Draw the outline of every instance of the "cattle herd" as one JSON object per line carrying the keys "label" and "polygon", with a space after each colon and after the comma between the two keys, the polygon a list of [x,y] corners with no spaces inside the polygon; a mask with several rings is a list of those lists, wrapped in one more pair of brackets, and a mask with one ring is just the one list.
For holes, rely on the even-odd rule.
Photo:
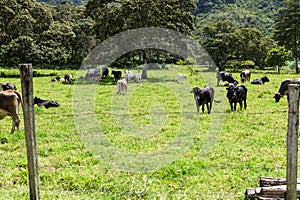
{"label": "cattle herd", "polygon": [[[13,83],[1,82],[0,101],[0,120],[9,115],[12,119],[12,124],[11,133],[15,132],[15,128],[19,129],[20,120],[19,117],[19,109],[22,104],[21,96],[17,90],[17,88]],[[221,71],[216,74],[217,82],[217,86],[219,86],[221,81],[225,83],[227,92],[226,96],[229,102],[231,111],[237,111],[237,104],[240,105],[241,110],[244,106],[245,111],[247,107],[247,89],[245,85],[239,85],[239,81],[233,78],[232,73]],[[122,78],[122,71],[118,70],[112,70],[111,74],[116,82],[117,90],[117,94],[125,95],[129,82],[134,82],[141,83],[143,77],[147,79],[146,71],[144,68],[141,75],[139,72],[135,74],[131,71],[126,70]],[[202,88],[195,87],[189,92],[194,94],[194,99],[196,103],[196,107],[198,114],[201,106],[203,114],[206,106],[208,114],[211,113],[213,102],[219,102],[214,99],[214,89],[210,86],[206,86]],[[104,78],[109,77],[109,69],[105,67],[101,69],[88,69],[83,79],[93,82],[99,82]],[[300,78],[283,80],[278,91],[273,97],[277,103],[286,94],[289,99],[288,92],[288,85],[292,83],[300,84]],[[240,79],[242,83],[249,82],[252,84],[263,84],[270,81],[266,76],[251,81],[251,74],[250,70],[245,70],[240,73]],[[44,100],[36,96],[33,103],[46,108],[55,107],[59,107],[59,105],[56,101]],[[72,74],[65,74],[63,78],[57,76],[50,79],[51,82],[60,81],[71,84],[73,80]],[[178,73],[177,78],[177,83],[182,84],[187,78],[185,74]]]}

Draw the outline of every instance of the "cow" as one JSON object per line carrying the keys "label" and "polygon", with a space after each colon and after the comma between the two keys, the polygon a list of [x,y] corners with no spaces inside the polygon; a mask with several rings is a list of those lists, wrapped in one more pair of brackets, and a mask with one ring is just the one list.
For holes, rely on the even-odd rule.
{"label": "cow", "polygon": [[94,68],[92,69],[88,69],[86,74],[84,78],[86,80],[94,81],[95,82],[97,80],[101,81],[99,80],[101,80],[101,76],[100,69]]}
{"label": "cow", "polygon": [[227,95],[226,95],[229,101],[230,107],[231,107],[231,111],[236,111],[236,106],[238,102],[240,105],[240,109],[242,109],[242,104],[244,101],[244,108],[246,111],[247,105],[246,101],[247,97],[247,88],[243,85],[235,86],[237,85],[231,85],[230,87],[226,88],[227,90]]}
{"label": "cow", "polygon": [[22,105],[21,95],[15,90],[6,90],[4,91],[0,91],[0,120],[6,117],[7,116],[11,116],[12,120],[12,125],[11,132],[12,134],[15,130],[16,127],[18,131],[19,130],[20,120],[18,114],[19,116],[19,112],[20,104]]}
{"label": "cow", "polygon": [[107,67],[103,67],[102,70],[102,75],[101,73],[102,77],[107,77],[109,74],[109,69]]}
{"label": "cow", "polygon": [[1,84],[2,90],[5,90],[3,91],[8,90],[17,90],[16,86],[15,85],[15,84],[4,82],[2,83]]}
{"label": "cow", "polygon": [[65,83],[67,83],[71,84],[72,80],[72,75],[70,74],[65,74],[64,77],[64,79],[63,79]]}
{"label": "cow", "polygon": [[287,100],[289,103],[288,87],[289,84],[300,84],[300,78],[293,78],[291,79],[287,79],[283,81],[282,82],[279,89],[277,93],[274,94],[273,98],[275,98],[275,102],[279,102],[280,98],[281,98],[285,95],[287,95]]}
{"label": "cow", "polygon": [[122,72],[118,70],[112,70],[111,74],[114,76],[115,80],[119,80],[121,78],[122,74]]}
{"label": "cow", "polygon": [[216,73],[218,74],[216,75],[217,79],[217,85],[218,87],[221,80],[224,82],[227,81],[228,83],[232,83],[236,85],[238,84],[238,81],[233,78],[232,74],[228,72],[221,71]]}
{"label": "cow", "polygon": [[137,83],[141,83],[141,73],[137,73],[135,76],[135,79]]}
{"label": "cow", "polygon": [[256,79],[252,81],[251,80],[251,84],[264,84],[266,82],[270,82],[269,78],[267,76],[263,76],[263,77]]}
{"label": "cow", "polygon": [[126,70],[125,73],[125,78],[126,76],[128,83],[130,80],[135,81],[136,79],[136,77],[132,71],[130,71]]}
{"label": "cow", "polygon": [[250,70],[245,70],[240,73],[240,77],[242,82],[243,83],[247,81],[250,82],[251,73]]}
{"label": "cow", "polygon": [[199,113],[199,107],[202,106],[202,111],[204,114],[204,110],[205,104],[206,104],[207,109],[209,115],[210,113],[212,108],[212,104],[214,100],[214,90],[211,86],[207,86],[203,88],[194,87],[191,91],[189,92],[194,94],[194,98],[196,103],[197,112]]}
{"label": "cow", "polygon": [[177,78],[178,76],[178,80],[177,81],[179,84],[184,82],[185,79],[186,81],[187,77],[187,76],[183,74],[179,73],[178,72]]}
{"label": "cow", "polygon": [[128,85],[128,77],[124,77],[126,78],[123,78],[117,81],[117,94],[121,94],[124,95],[127,89]]}
{"label": "cow", "polygon": [[60,81],[61,78],[58,76],[54,77],[53,76],[50,80],[50,82],[53,82]]}
{"label": "cow", "polygon": [[51,107],[59,107],[60,105],[55,101],[44,100],[40,98],[36,97],[34,99],[34,104],[36,104],[41,107],[43,106],[47,109]]}

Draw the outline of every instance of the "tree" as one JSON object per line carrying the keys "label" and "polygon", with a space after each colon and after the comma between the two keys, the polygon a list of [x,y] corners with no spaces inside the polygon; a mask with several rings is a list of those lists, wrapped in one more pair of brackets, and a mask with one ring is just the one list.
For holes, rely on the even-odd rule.
{"label": "tree", "polygon": [[291,50],[296,64],[296,71],[297,75],[299,73],[298,58],[298,49],[300,34],[300,28],[299,30],[298,26],[300,23],[300,1],[296,0],[287,0],[283,2],[285,3],[286,7],[281,9],[278,14],[276,18],[278,22],[276,23],[275,27],[274,38],[278,41],[280,45],[284,46],[286,49]]}
{"label": "tree", "polygon": [[290,56],[290,55],[283,46],[277,46],[273,48],[267,53],[267,56],[265,60],[266,65],[270,67],[277,67],[278,71],[278,74],[280,74],[280,70],[282,66],[284,66],[286,62]]}
{"label": "tree", "polygon": [[[88,2],[85,14],[95,20],[95,31],[97,38],[100,42],[118,33],[131,29],[146,27],[159,27],[171,29],[190,35],[194,29],[194,24],[193,17],[191,10],[195,8],[194,2],[191,0],[184,1],[176,0],[127,0],[117,3],[115,1],[107,0],[92,0]],[[139,50],[126,55],[129,60],[135,55],[139,55],[138,57],[142,59],[142,63],[139,64],[147,63],[150,55],[158,55],[152,51],[157,51],[152,49],[153,50]]]}
{"label": "tree", "polygon": [[20,63],[27,63],[25,62],[31,63],[35,61],[36,61],[38,53],[38,48],[34,41],[31,37],[27,36],[21,36],[11,41],[8,45],[4,45],[2,51],[2,53],[5,58],[7,63],[11,66],[15,66]]}

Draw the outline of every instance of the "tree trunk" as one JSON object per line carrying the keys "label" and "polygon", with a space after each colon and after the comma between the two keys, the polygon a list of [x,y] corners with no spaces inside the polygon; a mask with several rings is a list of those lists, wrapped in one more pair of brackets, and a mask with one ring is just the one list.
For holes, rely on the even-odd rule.
{"label": "tree trunk", "polygon": [[298,47],[297,42],[298,44],[297,39],[297,26],[295,26],[294,40],[294,44],[295,52],[294,51],[295,58],[296,70],[296,74],[300,73],[299,72],[298,59]]}

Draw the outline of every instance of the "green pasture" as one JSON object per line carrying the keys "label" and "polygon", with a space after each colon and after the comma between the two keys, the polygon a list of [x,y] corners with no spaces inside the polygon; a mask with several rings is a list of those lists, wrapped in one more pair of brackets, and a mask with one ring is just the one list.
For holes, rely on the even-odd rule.
{"label": "green pasture", "polygon": [[[182,67],[179,71],[188,75],[187,81],[180,85],[176,81],[177,71],[173,69],[148,71],[149,79],[139,83],[129,83],[128,90],[124,96],[116,94],[116,83],[112,78],[104,80],[99,84],[91,84],[79,78],[86,72],[45,70],[35,70],[37,75],[34,79],[34,95],[43,99],[58,101],[60,107],[47,109],[35,106],[35,114],[41,199],[215,199],[243,199],[245,190],[250,187],[258,187],[260,176],[275,177],[286,177],[286,141],[288,109],[286,97],[276,104],[272,97],[278,90],[282,80],[296,76],[288,73],[279,75],[272,71],[258,71],[252,74],[251,79],[259,78],[266,74],[271,82],[261,85],[245,84],[248,89],[247,110],[232,112],[226,98],[226,90],[224,86],[216,87],[215,73],[205,72],[198,72],[191,75],[187,68]],[[11,119],[7,117],[1,121],[0,140],[0,199],[28,199],[29,195],[23,117],[21,110],[21,130],[10,135]],[[212,114],[202,113],[197,114],[193,96],[189,91],[193,86],[203,87],[207,85],[213,86],[216,92],[215,97],[221,103],[214,103]],[[13,82],[21,92],[20,79],[12,75],[19,71],[0,69],[0,73],[12,76],[0,77],[0,82]],[[75,83],[70,85],[59,82],[50,82],[51,77],[56,75],[63,76],[66,72],[74,74]],[[235,78],[239,77],[239,73],[232,73]]]}

